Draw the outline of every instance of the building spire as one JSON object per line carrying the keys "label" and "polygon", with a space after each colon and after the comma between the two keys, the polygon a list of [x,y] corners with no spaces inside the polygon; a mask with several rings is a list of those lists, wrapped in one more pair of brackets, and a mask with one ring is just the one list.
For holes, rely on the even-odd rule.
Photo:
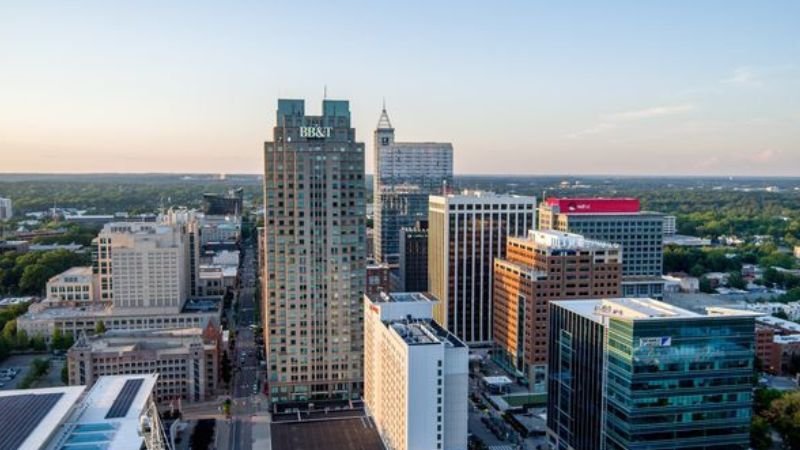
{"label": "building spire", "polygon": [[377,127],[379,129],[392,130],[393,128],[392,126],[386,110],[386,103],[384,97],[382,106],[382,110]]}

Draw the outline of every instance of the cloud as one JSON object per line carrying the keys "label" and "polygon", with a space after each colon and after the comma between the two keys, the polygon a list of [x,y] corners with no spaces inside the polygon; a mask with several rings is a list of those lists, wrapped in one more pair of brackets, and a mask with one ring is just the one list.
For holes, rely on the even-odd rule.
{"label": "cloud", "polygon": [[763,86],[763,81],[759,73],[751,67],[744,66],[735,69],[731,77],[722,80],[723,85],[724,84],[747,87],[759,87]]}
{"label": "cloud", "polygon": [[613,121],[632,121],[648,119],[658,117],[678,114],[690,111],[694,109],[694,105],[690,104],[683,104],[681,105],[658,106],[639,110],[617,113],[607,116],[607,119]]}
{"label": "cloud", "polygon": [[637,110],[615,113],[603,116],[600,122],[586,129],[567,135],[571,139],[583,137],[589,135],[595,135],[619,128],[622,124],[684,113],[694,109],[694,104],[679,104],[677,105],[667,105],[651,107]]}
{"label": "cloud", "polygon": [[765,149],[761,151],[754,154],[750,155],[747,159],[755,163],[765,163],[769,162],[773,160],[780,155],[781,152],[771,149]]}

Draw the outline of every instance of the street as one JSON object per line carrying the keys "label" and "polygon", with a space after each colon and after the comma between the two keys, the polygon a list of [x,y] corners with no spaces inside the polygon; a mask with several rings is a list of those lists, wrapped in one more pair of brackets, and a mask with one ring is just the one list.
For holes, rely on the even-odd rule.
{"label": "street", "polygon": [[[255,264],[255,248],[252,238],[242,242],[242,252],[243,262],[240,275],[240,285],[232,307],[228,313],[230,330],[235,330],[234,348],[231,349],[231,363],[234,369],[231,384],[231,418],[218,421],[217,440],[217,447],[222,448],[247,450],[253,448],[254,439],[259,442],[259,446],[269,448],[268,426],[268,414],[262,410],[266,411],[266,399],[260,393],[260,380],[259,355],[260,349],[256,343],[255,332],[259,322],[255,302],[256,284],[258,280]],[[258,429],[254,431],[254,423],[258,423]]]}

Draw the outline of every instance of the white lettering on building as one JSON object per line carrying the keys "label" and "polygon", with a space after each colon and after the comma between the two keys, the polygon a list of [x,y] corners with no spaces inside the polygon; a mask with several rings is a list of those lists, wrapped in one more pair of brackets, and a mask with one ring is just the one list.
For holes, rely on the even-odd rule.
{"label": "white lettering on building", "polygon": [[303,126],[299,128],[300,138],[330,138],[331,134],[332,127],[307,126]]}

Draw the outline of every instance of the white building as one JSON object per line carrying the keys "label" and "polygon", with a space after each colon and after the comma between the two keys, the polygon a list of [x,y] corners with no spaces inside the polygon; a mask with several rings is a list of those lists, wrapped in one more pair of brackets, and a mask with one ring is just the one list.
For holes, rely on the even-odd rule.
{"label": "white building", "polygon": [[392,293],[364,297],[365,363],[364,384],[365,402],[388,449],[395,450],[437,449],[452,450],[463,450],[467,448],[468,398],[468,347],[456,337],[442,328],[432,320],[435,299],[421,293]]}
{"label": "white building", "polygon": [[150,223],[117,222],[106,224],[94,242],[97,246],[95,265],[98,276],[100,300],[112,301],[117,310],[146,308],[150,314],[155,314],[179,311],[189,294],[190,279],[189,272],[189,245],[184,226]]}
{"label": "white building", "polygon": [[665,215],[663,218],[663,234],[666,236],[675,235],[677,231],[676,222],[676,216],[669,215]]}
{"label": "white building", "polygon": [[772,315],[781,312],[785,313],[789,320],[792,321],[800,320],[800,301],[785,303],[774,302],[760,303],[749,303],[746,305],[746,309]]}
{"label": "white building", "polygon": [[0,220],[7,220],[12,218],[13,216],[12,202],[11,199],[5,198],[0,197]]}
{"label": "white building", "polygon": [[49,279],[46,288],[47,298],[52,301],[71,302],[93,302],[96,298],[96,290],[95,275],[93,274],[92,267],[73,267]]}
{"label": "white building", "polygon": [[441,301],[436,307],[435,318],[444,327],[469,344],[489,344],[492,340],[492,280],[494,257],[505,257],[507,236],[525,236],[529,230],[536,228],[536,198],[531,196],[503,195],[486,192],[467,192],[458,195],[434,196],[429,197],[428,262],[429,285],[431,293]]}
{"label": "white building", "polygon": [[6,412],[15,411],[0,417],[0,430],[3,436],[1,448],[25,450],[101,449],[117,450],[166,449],[166,438],[153,397],[153,391],[158,375],[154,374],[103,376],[89,389],[85,386],[76,386],[0,391],[0,409]]}
{"label": "white building", "polygon": [[666,275],[662,277],[665,281],[665,292],[675,292],[694,293],[699,291],[699,279],[695,277],[687,276]]}

